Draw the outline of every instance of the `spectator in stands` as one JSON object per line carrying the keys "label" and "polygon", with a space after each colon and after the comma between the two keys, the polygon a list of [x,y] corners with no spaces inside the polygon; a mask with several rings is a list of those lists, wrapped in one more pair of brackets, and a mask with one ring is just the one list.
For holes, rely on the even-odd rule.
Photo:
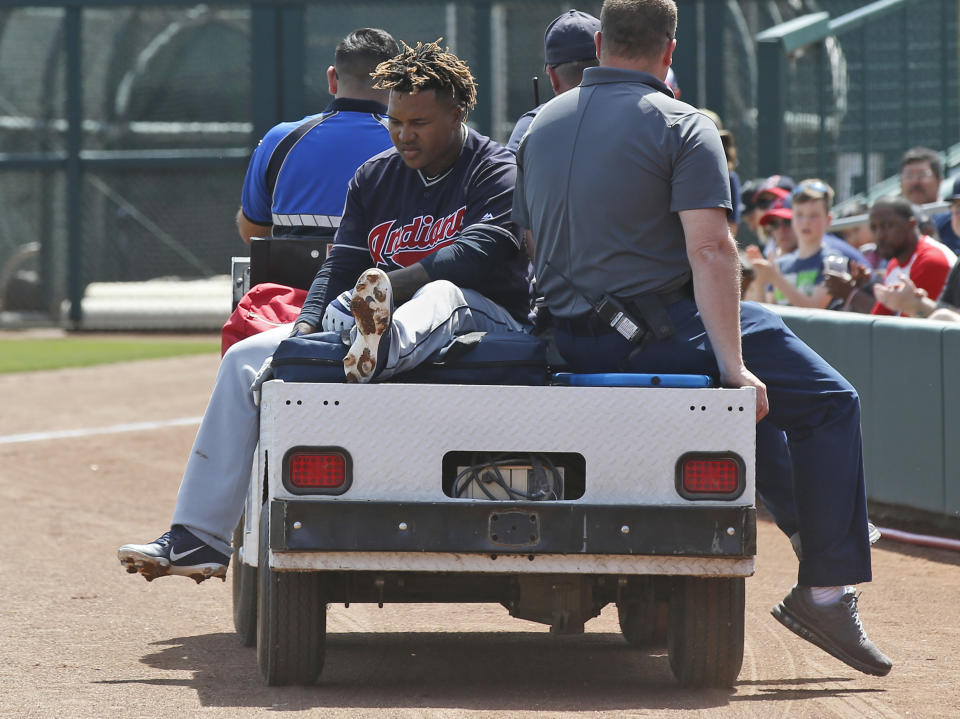
{"label": "spectator in stands", "polygon": [[760,201],[765,204],[764,195],[768,194],[776,197],[760,217],[758,226],[767,240],[763,250],[754,245],[747,246],[744,251],[745,259],[749,264],[753,277],[751,282],[742,294],[742,299],[761,302],[773,302],[773,287],[769,281],[770,266],[778,257],[785,256],[795,251],[797,247],[797,239],[792,227],[792,199],[789,192],[784,193],[780,187],[773,190],[762,190],[754,194],[761,197]]}
{"label": "spectator in stands", "polygon": [[956,253],[960,253],[960,175],[954,179],[951,191],[944,199],[951,203],[949,210],[940,214],[934,215],[933,219],[940,241]]}
{"label": "spectator in stands", "polygon": [[856,202],[841,215],[837,219],[862,216],[865,218],[863,223],[849,228],[840,232],[840,237],[851,246],[857,249],[866,259],[870,270],[882,270],[885,266],[885,261],[880,257],[872,234],[869,227],[869,205],[864,202]]}
{"label": "spectator in stands", "polygon": [[903,155],[900,165],[900,177],[901,195],[915,205],[934,203],[938,201],[939,188],[943,175],[943,165],[938,153],[930,148],[922,147],[915,147],[910,149]]}
{"label": "spectator in stands", "polygon": [[741,185],[739,177],[735,169],[738,163],[737,152],[734,135],[728,130],[724,129],[722,120],[718,114],[708,109],[704,108],[700,110],[714,121],[719,132],[728,168],[732,208],[728,213],[728,222],[731,234],[735,237],[740,222],[741,192]]}
{"label": "spectator in stands", "polygon": [[[585,68],[598,65],[594,36],[600,29],[600,21],[592,15],[578,10],[569,10],[552,21],[547,27],[544,37],[544,47],[545,69],[550,80],[554,95],[559,95],[579,85]],[[543,103],[519,117],[506,146],[511,152],[516,153],[524,134],[545,103]]]}
{"label": "spectator in stands", "polygon": [[938,302],[931,299],[923,289],[917,287],[909,277],[905,277],[902,282],[892,286],[880,288],[884,303],[889,308],[906,316],[953,322],[960,322],[960,262],[956,262],[950,272]]}
{"label": "spectator in stands", "polygon": [[374,89],[371,74],[378,64],[396,55],[400,47],[391,35],[380,29],[362,28],[352,32],[340,41],[335,50],[334,64],[327,69],[328,90],[334,99],[322,113],[294,122],[280,123],[267,132],[253,152],[244,181],[241,207],[236,216],[236,224],[241,238],[249,244],[251,237],[307,236],[332,237],[339,223],[346,196],[348,182],[363,162],[391,146],[386,120],[388,91]]}
{"label": "spectator in stands", "polygon": [[824,236],[832,219],[831,210],[835,191],[820,179],[809,179],[801,182],[792,194],[792,228],[797,244],[794,251],[781,255],[772,261],[759,258],[753,262],[754,271],[758,280],[773,287],[772,299],[775,303],[823,309],[827,307],[833,299],[824,286],[824,272],[832,270],[840,274],[847,271],[847,258],[824,245]]}
{"label": "spectator in stands", "polygon": [[759,221],[765,210],[758,206],[755,200],[756,194],[764,182],[764,178],[754,178],[743,184],[741,189],[740,222],[735,237],[740,248],[744,248],[750,245],[763,246],[763,239],[760,235]]}
{"label": "spectator in stands", "polygon": [[764,256],[771,259],[789,254],[797,249],[797,238],[792,225],[792,196],[788,193],[784,195],[777,195],[775,200],[770,204],[761,216],[759,224],[768,240],[763,252]]}
{"label": "spectator in stands", "polygon": [[890,288],[896,289],[908,280],[917,288],[922,290],[931,298],[940,298],[947,276],[957,259],[956,255],[944,245],[919,231],[914,207],[904,198],[895,197],[876,201],[870,210],[870,226],[881,256],[889,260],[883,284],[875,286],[874,291],[877,301],[870,313],[886,315],[901,314],[900,310],[885,305],[885,300],[890,299]]}
{"label": "spectator in stands", "polygon": [[[943,164],[939,154],[930,148],[922,147],[915,147],[908,150],[901,159],[901,170],[900,175],[901,195],[916,206],[939,202],[939,189],[943,176]],[[918,226],[921,233],[933,237],[937,236],[935,224],[927,212],[919,208],[914,208]]]}

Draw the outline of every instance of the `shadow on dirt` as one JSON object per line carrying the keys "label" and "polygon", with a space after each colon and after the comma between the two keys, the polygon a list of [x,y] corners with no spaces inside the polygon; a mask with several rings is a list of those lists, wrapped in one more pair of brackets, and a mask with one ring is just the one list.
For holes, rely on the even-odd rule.
{"label": "shadow on dirt", "polygon": [[[325,669],[317,685],[305,687],[267,687],[262,684],[257,667],[255,650],[241,647],[234,634],[222,633],[177,638],[155,644],[158,650],[143,657],[141,662],[157,672],[150,678],[102,682],[193,687],[203,706],[266,707],[280,712],[313,708],[451,708],[496,711],[654,710],[660,709],[693,710],[725,705],[735,700],[822,697],[848,693],[841,688],[797,689],[799,684],[850,681],[838,678],[790,679],[761,690],[759,695],[737,697],[738,691],[681,689],[672,677],[665,651],[645,652],[630,648],[618,633],[557,637],[548,634],[479,632],[478,633],[329,633]],[[757,682],[743,682],[739,693]]]}

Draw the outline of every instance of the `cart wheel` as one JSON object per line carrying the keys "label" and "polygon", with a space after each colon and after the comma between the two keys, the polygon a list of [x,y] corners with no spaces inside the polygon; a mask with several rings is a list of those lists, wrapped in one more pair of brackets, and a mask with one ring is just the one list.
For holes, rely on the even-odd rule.
{"label": "cart wheel", "polygon": [[232,577],[233,615],[235,629],[243,646],[248,647],[255,646],[257,637],[257,592],[258,574],[257,567],[241,562],[241,550],[243,546],[243,530],[246,517],[242,516],[233,536]]}
{"label": "cart wheel", "polygon": [[269,568],[269,509],[265,506],[261,514],[259,550],[259,587],[257,621],[257,650],[260,672],[265,683],[271,686],[314,683],[322,671],[325,652],[326,607],[321,590],[321,575],[316,572],[277,571]]}
{"label": "cart wheel", "polygon": [[719,578],[677,577],[669,607],[668,650],[671,669],[682,687],[732,687],[740,671],[743,657],[745,591],[743,578]]}
{"label": "cart wheel", "polygon": [[636,648],[647,649],[664,647],[667,641],[669,606],[666,601],[658,601],[651,595],[640,600],[630,600],[617,605],[620,628],[625,639]]}

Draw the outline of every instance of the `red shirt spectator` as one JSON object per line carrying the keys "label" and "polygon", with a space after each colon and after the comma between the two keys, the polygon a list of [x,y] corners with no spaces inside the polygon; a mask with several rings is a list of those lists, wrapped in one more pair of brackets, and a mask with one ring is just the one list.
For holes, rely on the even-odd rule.
{"label": "red shirt spectator", "polygon": [[[917,287],[925,290],[930,298],[936,300],[942,292],[947,276],[957,259],[956,255],[946,246],[928,236],[924,235],[919,237],[915,249],[903,265],[898,255],[893,257],[889,261],[883,285],[890,286],[902,281],[906,275]],[[899,315],[877,301],[870,313],[877,315]]]}

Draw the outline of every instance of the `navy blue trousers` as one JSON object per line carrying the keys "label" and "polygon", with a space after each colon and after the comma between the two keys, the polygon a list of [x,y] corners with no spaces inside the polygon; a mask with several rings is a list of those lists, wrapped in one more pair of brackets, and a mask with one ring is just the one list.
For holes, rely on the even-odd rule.
{"label": "navy blue trousers", "polygon": [[[741,330],[744,364],[766,385],[771,412],[757,427],[757,491],[786,535],[799,531],[803,550],[797,581],[802,586],[836,586],[871,581],[871,570],[858,394],[848,381],[791,332],[777,313],[754,302],[741,302]],[[665,341],[652,341],[639,351],[615,332],[573,336],[559,327],[554,331],[558,350],[576,372],[608,372],[687,373],[719,375],[717,363],[693,299],[683,299],[666,308],[678,331]]]}

